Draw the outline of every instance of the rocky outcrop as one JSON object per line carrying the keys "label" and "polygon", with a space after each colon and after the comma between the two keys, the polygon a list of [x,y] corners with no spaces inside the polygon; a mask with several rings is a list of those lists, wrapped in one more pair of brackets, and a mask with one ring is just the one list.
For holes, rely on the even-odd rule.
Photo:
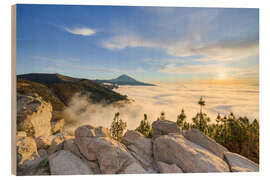
{"label": "rocky outcrop", "polygon": [[93,173],[89,167],[79,158],[69,151],[63,150],[61,150],[49,156],[49,159],[50,171],[52,175],[76,175],[93,174]]}
{"label": "rocky outcrop", "polygon": [[182,169],[181,169],[175,164],[167,164],[163,162],[159,161],[157,163],[158,168],[160,173],[183,173]]}
{"label": "rocky outcrop", "polygon": [[75,132],[75,136],[71,136],[61,133],[33,138],[28,136],[27,132],[23,131],[17,131],[17,145],[18,175],[46,175],[50,174],[55,175],[96,174],[132,174],[155,173],[182,173],[205,172],[240,172],[259,171],[259,166],[255,163],[238,154],[232,153],[199,131],[194,129],[182,132],[174,122],[163,120],[157,120],[153,125],[154,138],[147,138],[137,131],[131,130],[126,131],[121,143],[111,138],[109,130],[102,127],[96,127],[89,125],[85,125],[77,128]]}
{"label": "rocky outcrop", "polygon": [[167,135],[161,136],[154,140],[154,146],[153,144],[154,152],[154,159],[157,161],[161,161],[170,164],[175,164],[179,167],[185,172],[229,172],[229,168],[225,161],[215,155],[209,151],[201,147],[184,138],[184,136],[179,134],[171,134]]}
{"label": "rocky outcrop", "polygon": [[36,144],[33,138],[29,137],[23,137],[25,138],[20,138],[17,142],[17,174],[20,175],[49,175],[49,170],[47,165],[46,167],[46,163],[47,153],[45,150],[39,150],[38,152]]}
{"label": "rocky outcrop", "polygon": [[238,154],[229,152],[226,152],[225,154],[225,158],[229,165],[232,172],[258,172],[259,170],[259,165],[248,159]]}
{"label": "rocky outcrop", "polygon": [[46,149],[46,150],[51,146],[52,142],[55,137],[54,135],[49,135],[51,136],[40,136],[35,139],[37,146],[38,149]]}
{"label": "rocky outcrop", "polygon": [[46,102],[40,97],[36,94],[23,95],[19,94],[17,96],[17,130],[20,131],[25,131],[28,137],[29,136],[35,137],[42,136],[47,136],[51,134],[51,127],[50,123],[52,115],[52,108],[51,104]]}
{"label": "rocky outcrop", "polygon": [[116,173],[125,172],[125,168],[129,168],[128,173],[130,173],[136,169],[136,173],[142,169],[134,168],[135,167],[140,167],[139,163],[136,166],[133,164],[131,169],[129,166],[136,161],[127,150],[124,145],[119,142],[112,139],[107,135],[109,135],[108,131],[104,128],[95,128],[92,126],[83,126],[78,128],[75,132],[75,141],[78,146],[81,153],[90,161],[97,160],[100,167],[100,171],[105,174],[114,174]]}
{"label": "rocky outcrop", "polygon": [[51,145],[48,149],[48,151],[47,149],[49,155],[53,154],[55,152],[63,149],[64,143],[66,140],[74,138],[73,136],[68,136],[61,133],[57,134],[52,136],[54,137],[51,143]]}
{"label": "rocky outcrop", "polygon": [[196,129],[190,129],[192,130],[188,130],[184,132],[183,133],[184,137],[190,141],[196,144],[201,146],[210,151],[222,159],[224,158],[224,153],[229,151],[226,148],[221,145],[217,143],[212,139],[205,135],[200,131]]}
{"label": "rocky outcrop", "polygon": [[139,161],[145,169],[152,169],[153,158],[152,143],[151,139],[147,138],[146,138],[140,133],[136,131],[132,130],[128,130],[123,137],[122,141],[129,151],[135,158],[135,159]]}
{"label": "rocky outcrop", "polygon": [[19,161],[19,165],[22,165],[22,167],[25,163],[25,161],[31,161],[38,158],[39,156],[38,152],[37,151],[37,147],[34,139],[30,137],[23,137],[25,138],[21,138],[16,142],[17,154],[17,160]]}
{"label": "rocky outcrop", "polygon": [[63,132],[64,124],[65,123],[64,119],[58,119],[60,120],[55,120],[51,122],[51,128],[52,134],[61,133]]}
{"label": "rocky outcrop", "polygon": [[162,135],[166,135],[170,133],[175,133],[180,134],[181,132],[179,127],[175,122],[167,120],[157,120],[152,123],[152,126],[153,138],[156,138]]}
{"label": "rocky outcrop", "polygon": [[138,163],[134,162],[132,163],[125,168],[122,172],[119,173],[121,174],[142,174],[147,173]]}

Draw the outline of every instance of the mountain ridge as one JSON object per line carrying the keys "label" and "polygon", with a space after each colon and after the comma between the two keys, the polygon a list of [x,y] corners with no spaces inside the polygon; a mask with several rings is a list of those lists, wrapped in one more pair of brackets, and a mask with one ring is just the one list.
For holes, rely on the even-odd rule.
{"label": "mountain ridge", "polygon": [[114,79],[106,80],[95,80],[96,82],[101,83],[108,83],[120,85],[124,85],[139,86],[156,86],[156,85],[148,83],[146,83],[138,81],[135,79],[125,74],[123,74]]}

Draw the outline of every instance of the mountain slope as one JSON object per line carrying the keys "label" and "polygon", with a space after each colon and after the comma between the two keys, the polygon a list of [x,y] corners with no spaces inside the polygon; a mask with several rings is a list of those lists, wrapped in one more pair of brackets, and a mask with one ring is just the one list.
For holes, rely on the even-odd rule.
{"label": "mountain slope", "polygon": [[[101,101],[109,104],[121,100],[126,100],[127,97],[111,90],[102,86],[95,82],[90,80],[70,77],[59,74],[50,74],[34,73],[30,73],[32,74],[17,75],[17,92],[24,93],[37,93],[41,96],[46,97],[47,95],[51,97],[49,99],[53,105],[54,110],[61,110],[65,106],[67,106],[74,94],[79,93],[88,97],[89,101],[96,103]],[[22,86],[23,81],[25,81],[32,86]],[[64,106],[61,107],[56,104],[61,104],[60,101]],[[56,99],[53,102],[52,99]]]}
{"label": "mountain slope", "polygon": [[156,86],[153,84],[151,84],[138,81],[131,77],[124,74],[114,79],[108,80],[96,80],[96,82],[103,83],[109,83],[121,85],[127,85],[142,86]]}

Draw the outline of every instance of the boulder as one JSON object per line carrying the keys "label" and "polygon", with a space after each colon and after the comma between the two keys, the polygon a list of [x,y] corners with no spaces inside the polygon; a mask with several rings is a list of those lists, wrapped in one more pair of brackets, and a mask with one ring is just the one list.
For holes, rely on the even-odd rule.
{"label": "boulder", "polygon": [[17,160],[19,161],[19,165],[23,166],[27,160],[30,161],[37,159],[39,156],[37,149],[36,143],[34,139],[30,137],[25,137],[20,139],[16,142],[17,154]]}
{"label": "boulder", "polygon": [[160,173],[183,173],[182,169],[181,169],[175,164],[167,164],[163,162],[159,161],[157,163],[158,168]]}
{"label": "boulder", "polygon": [[86,158],[90,161],[97,160],[100,167],[101,173],[106,174],[111,174],[120,173],[130,165],[136,161],[132,156],[127,150],[123,144],[110,138],[108,131],[104,128],[98,128],[98,130],[91,126],[83,126],[76,129],[75,134],[75,141],[78,146],[80,151],[84,156]]}
{"label": "boulder", "polygon": [[48,149],[48,151],[47,149],[49,155],[50,155],[57,151],[62,150],[64,145],[64,141],[69,140],[67,139],[71,139],[73,138],[74,140],[74,136],[67,136],[61,133],[59,133],[55,135],[52,136],[54,137],[51,143],[51,145]]}
{"label": "boulder", "polygon": [[213,153],[219,157],[223,159],[224,157],[224,153],[229,151],[226,148],[221,145],[217,143],[212,139],[204,134],[200,131],[196,129],[192,129],[183,132],[184,137],[190,141],[205,148]]}
{"label": "boulder", "polygon": [[154,140],[153,145],[154,158],[156,162],[160,161],[164,162],[168,164],[175,164],[179,167],[185,172],[189,173],[190,172],[228,172],[230,171],[227,163],[220,158],[204,148],[200,146],[195,144],[188,140],[183,137],[185,136],[178,134],[170,134],[164,135],[159,137]]}
{"label": "boulder", "polygon": [[60,150],[60,151],[53,154],[49,156],[49,159],[50,171],[52,175],[76,175],[93,174],[93,173],[89,167],[78,157],[69,151],[64,150]]}
{"label": "boulder", "polygon": [[180,134],[181,132],[180,128],[179,127],[175,122],[167,120],[157,120],[152,123],[152,126],[153,138],[156,138],[162,135],[166,135],[170,133],[176,133]]}
{"label": "boulder", "polygon": [[25,137],[17,141],[17,175],[47,175],[49,174],[49,170],[46,163],[47,154],[46,150],[42,150],[37,151],[36,143],[35,143],[34,139],[33,139],[29,137]]}
{"label": "boulder", "polygon": [[29,136],[37,137],[40,136],[49,136],[51,133],[51,127],[50,123],[52,116],[52,106],[51,104],[44,101],[41,97],[36,94],[32,94],[26,95],[17,94],[17,130],[20,131],[25,131],[28,137]]}
{"label": "boulder", "polygon": [[75,139],[69,139],[65,141],[64,140],[63,149],[66,150],[67,150],[71,152],[77,156],[81,159],[82,159],[85,164],[92,170],[94,174],[99,174],[101,173],[99,167],[98,162],[96,161],[90,161],[85,158],[80,152],[78,147],[76,143],[75,144]]}
{"label": "boulder", "polygon": [[134,162],[132,163],[125,168],[121,173],[122,174],[143,174],[147,173],[138,163]]}
{"label": "boulder", "polygon": [[38,149],[47,149],[51,146],[52,142],[55,137],[54,135],[49,135],[51,136],[40,136],[36,138],[35,139],[37,146]]}
{"label": "boulder", "polygon": [[229,165],[232,172],[258,172],[259,170],[259,165],[252,161],[238,154],[230,152],[225,152],[225,158]]}
{"label": "boulder", "polygon": [[27,137],[27,136],[26,132],[22,131],[18,131],[16,134],[16,141],[17,141],[22,138]]}
{"label": "boulder", "polygon": [[123,137],[122,141],[123,143],[134,157],[140,162],[145,169],[151,168],[152,166],[153,159],[152,146],[152,140],[143,136],[142,134],[136,131],[132,130],[128,130]]}
{"label": "boulder", "polygon": [[69,139],[65,141],[64,140],[63,149],[66,150],[67,150],[71,152],[79,157],[81,156],[81,154],[78,147],[75,142],[75,139]]}
{"label": "boulder", "polygon": [[97,160],[96,154],[93,152],[88,150],[88,146],[91,142],[93,137],[111,137],[108,135],[110,135],[109,131],[105,128],[101,127],[100,128],[96,128],[90,125],[85,125],[80,127],[75,130],[75,141],[79,148],[81,153],[89,160]]}
{"label": "boulder", "polygon": [[64,121],[65,123],[64,119],[60,119],[58,120],[52,121],[51,124],[51,128],[52,134],[61,133],[62,133],[64,125]]}

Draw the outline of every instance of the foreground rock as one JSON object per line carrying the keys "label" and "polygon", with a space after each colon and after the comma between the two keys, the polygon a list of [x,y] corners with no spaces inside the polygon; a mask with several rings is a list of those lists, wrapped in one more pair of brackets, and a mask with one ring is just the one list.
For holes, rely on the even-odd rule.
{"label": "foreground rock", "polygon": [[64,146],[63,149],[66,150],[67,150],[71,152],[77,156],[92,170],[94,174],[101,174],[98,163],[97,161],[90,161],[88,160],[81,154],[77,145],[75,142],[75,139],[69,139],[64,142]]}
{"label": "foreground rock", "polygon": [[75,141],[78,146],[81,153],[90,161],[97,160],[100,167],[100,171],[105,174],[126,173],[133,173],[131,172],[137,173],[139,172],[144,173],[145,171],[142,172],[143,169],[136,161],[127,150],[123,144],[110,138],[109,134],[107,129],[103,128],[96,128],[92,126],[86,125],[88,126],[83,126],[76,129],[75,134]]}
{"label": "foreground rock", "polygon": [[52,134],[61,133],[62,133],[65,121],[63,120],[65,119],[61,119],[53,121],[51,123],[51,128]]}
{"label": "foreground rock", "polygon": [[78,157],[69,151],[63,150],[60,151],[55,153],[50,156],[49,155],[49,159],[50,171],[52,175],[78,175],[93,174],[93,173],[87,165]]}
{"label": "foreground rock", "polygon": [[157,163],[158,168],[160,173],[183,173],[182,169],[181,169],[175,164],[167,164],[163,162],[159,161]]}
{"label": "foreground rock", "polygon": [[123,137],[122,143],[123,141],[123,143],[134,157],[140,162],[145,169],[153,168],[152,167],[153,160],[152,147],[152,143],[151,139],[147,138],[146,138],[140,133],[136,131],[132,130],[128,130]]}
{"label": "foreground rock", "polygon": [[225,157],[229,165],[232,172],[258,172],[259,170],[259,165],[248,159],[238,154],[229,152],[226,152],[225,155]]}
{"label": "foreground rock", "polygon": [[17,154],[17,160],[19,161],[19,165],[23,166],[27,160],[30,161],[31,161],[39,157],[39,155],[37,151],[37,148],[36,143],[34,139],[30,137],[23,137],[25,138],[21,138],[16,142]]}
{"label": "foreground rock", "polygon": [[180,134],[170,134],[168,135],[160,136],[154,140],[154,159],[157,161],[162,161],[169,164],[175,164],[185,172],[229,172],[229,168],[225,161],[220,158],[209,151],[205,149],[198,145],[197,145],[186,139]]}
{"label": "foreground rock", "polygon": [[27,137],[23,137],[25,138],[20,138],[17,142],[17,175],[48,175],[49,173],[49,169],[46,163],[47,153],[45,150],[41,150],[37,151],[37,147],[35,142],[33,138]]}
{"label": "foreground rock", "polygon": [[166,135],[170,133],[175,133],[180,134],[181,131],[180,130],[179,126],[174,122],[167,120],[156,120],[158,121],[154,121],[152,124],[153,138],[156,138],[162,135]]}
{"label": "foreground rock", "polygon": [[51,145],[48,149],[48,151],[47,149],[49,155],[53,154],[55,152],[63,149],[64,143],[66,141],[69,139],[71,139],[75,137],[73,136],[68,136],[64,134],[60,133],[57,134],[52,136],[54,137],[51,143]]}
{"label": "foreground rock", "polygon": [[184,137],[190,141],[205,148],[213,153],[222,159],[224,158],[224,153],[229,151],[226,148],[221,145],[217,143],[212,139],[205,135],[203,133],[196,129],[190,129],[192,130],[188,130],[183,133]]}
{"label": "foreground rock", "polygon": [[28,137],[29,136],[37,137],[40,136],[47,136],[51,134],[51,127],[50,123],[52,116],[52,108],[51,104],[46,102],[40,97],[36,94],[23,95],[19,94],[17,96],[17,130],[20,131],[25,131]]}

